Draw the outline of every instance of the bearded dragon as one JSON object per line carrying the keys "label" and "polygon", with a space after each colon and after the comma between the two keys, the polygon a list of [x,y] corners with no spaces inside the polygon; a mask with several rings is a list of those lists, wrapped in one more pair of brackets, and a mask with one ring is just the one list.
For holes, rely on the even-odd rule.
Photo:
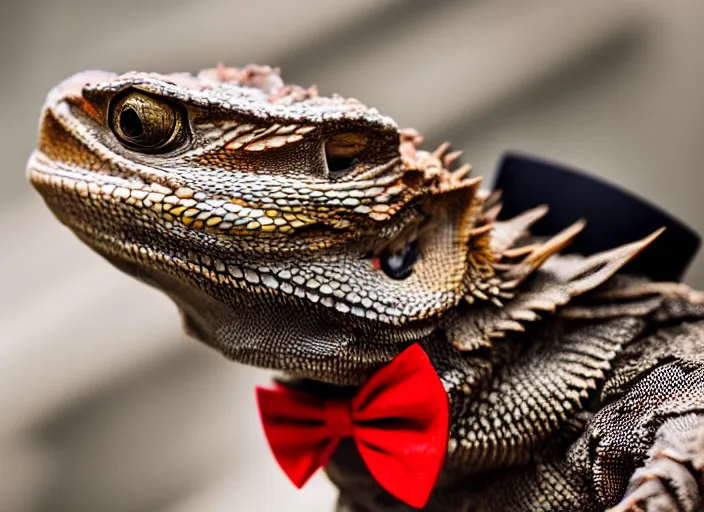
{"label": "bearded dragon", "polygon": [[[28,177],[61,222],[117,268],[165,292],[178,306],[187,332],[237,362],[281,371],[288,382],[327,392],[359,386],[412,342],[421,344],[441,380],[449,401],[450,424],[445,463],[425,511],[616,510],[704,510],[704,302],[701,294],[681,284],[655,282],[617,272],[659,234],[588,257],[561,254],[585,225],[580,221],[549,239],[531,236],[530,227],[547,212],[542,206],[508,220],[499,220],[500,197],[481,190],[480,181],[447,143],[430,152],[421,148],[422,136],[353,98],[319,96],[317,89],[284,84],[276,69],[254,65],[239,69],[219,67],[192,74],[80,72],[50,91],[40,118],[38,146],[28,163]],[[341,445],[325,469],[340,491],[338,511],[392,511],[409,509],[374,482],[352,446]]]}

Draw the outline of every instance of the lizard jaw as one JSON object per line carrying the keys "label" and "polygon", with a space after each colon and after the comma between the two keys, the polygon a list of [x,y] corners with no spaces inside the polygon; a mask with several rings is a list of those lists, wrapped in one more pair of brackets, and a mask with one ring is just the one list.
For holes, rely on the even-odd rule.
{"label": "lizard jaw", "polygon": [[[193,250],[195,246],[177,247],[168,230],[159,238],[155,222],[150,222],[147,229],[140,229],[133,219],[139,208],[134,201],[126,202],[133,195],[119,192],[117,197],[106,193],[121,189],[143,191],[141,184],[118,177],[70,170],[49,164],[37,152],[30,161],[28,172],[31,182],[42,194],[50,208],[79,238],[119,269],[165,292],[182,311],[187,332],[215,348],[228,358],[244,364],[285,371],[293,376],[347,386],[359,384],[380,365],[391,359],[411,342],[426,334],[427,327],[410,330],[400,336],[393,326],[394,315],[359,309],[362,317],[346,328],[340,327],[353,306],[345,303],[344,297],[325,296],[317,289],[317,297],[292,280],[286,282],[279,277],[287,270],[277,272],[263,265],[247,265],[241,254],[220,258]],[[281,316],[281,309],[293,309],[285,317],[299,320],[277,328],[271,321]],[[371,265],[370,261],[357,261],[358,265]],[[106,215],[108,205],[112,206],[112,213]],[[367,345],[374,338],[373,349]],[[330,382],[330,375],[336,375],[334,382]],[[334,367],[340,371],[329,372]]]}
{"label": "lizard jaw", "polygon": [[[120,258],[149,267],[155,266],[165,270],[199,274],[216,286],[257,296],[266,293],[300,298],[344,314],[351,314],[362,319],[389,325],[403,325],[416,320],[429,309],[441,307],[440,301],[455,300],[444,296],[443,290],[430,290],[421,295],[416,292],[412,277],[406,282],[392,281],[376,268],[363,247],[347,247],[357,251],[358,255],[342,254],[333,250],[315,250],[315,265],[299,264],[310,249],[289,247],[271,254],[261,251],[257,239],[222,234],[175,221],[175,211],[184,216],[196,205],[211,208],[204,213],[212,213],[213,209],[206,198],[195,196],[192,191],[168,191],[161,185],[141,181],[134,176],[129,178],[95,172],[52,160],[40,151],[35,151],[28,165],[28,174],[33,185],[38,189],[58,218],[94,249],[113,258]],[[361,275],[372,290],[378,289],[380,293],[369,293],[353,280]],[[403,300],[415,292],[417,304],[412,310]]]}
{"label": "lizard jaw", "polygon": [[190,273],[190,280],[163,269],[149,268],[122,258],[116,259],[104,254],[109,261],[119,269],[165,292],[179,308],[186,333],[210,346],[232,361],[257,367],[285,372],[289,378],[310,380],[340,387],[360,386],[381,366],[389,362],[410,344],[431,336],[434,328],[429,324],[399,336],[397,328],[370,322],[349,323],[335,311],[318,305],[312,305],[294,297],[287,298],[286,302],[265,299],[254,302],[241,293],[232,294],[219,287],[212,286],[202,274]]}

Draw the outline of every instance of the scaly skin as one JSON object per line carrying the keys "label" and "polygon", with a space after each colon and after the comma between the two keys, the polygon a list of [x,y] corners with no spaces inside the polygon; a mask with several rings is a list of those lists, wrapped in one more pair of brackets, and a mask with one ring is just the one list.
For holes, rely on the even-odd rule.
{"label": "scaly skin", "polygon": [[[49,94],[41,119],[38,147],[27,166],[30,179],[57,217],[86,243],[120,269],[166,292],[181,310],[187,331],[235,361],[280,370],[292,384],[327,394],[358,385],[412,342],[421,342],[449,393],[451,424],[446,463],[426,510],[599,510],[612,505],[618,510],[665,510],[675,503],[683,510],[701,510],[704,448],[704,308],[701,294],[679,285],[614,274],[657,235],[587,258],[557,254],[582,230],[580,222],[549,240],[532,240],[528,228],[546,212],[540,207],[508,221],[498,222],[499,197],[479,191],[479,183],[446,144],[429,153],[418,148],[423,138],[412,130],[399,130],[391,119],[353,99],[319,97],[316,90],[285,85],[272,68],[252,66],[243,69],[217,68],[192,75],[82,73],[63,82]],[[326,470],[341,490],[339,511],[406,510],[373,482],[352,446],[343,443]]]}

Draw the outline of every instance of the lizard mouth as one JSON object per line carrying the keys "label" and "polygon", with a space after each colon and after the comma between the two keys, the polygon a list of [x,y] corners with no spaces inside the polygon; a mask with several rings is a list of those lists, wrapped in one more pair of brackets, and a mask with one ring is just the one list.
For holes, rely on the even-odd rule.
{"label": "lizard mouth", "polygon": [[[32,184],[43,196],[47,204],[61,222],[71,229],[81,240],[116,265],[121,261],[128,265],[125,269],[131,275],[144,274],[144,268],[158,268],[169,273],[196,274],[216,285],[227,285],[234,288],[249,288],[263,285],[278,288],[274,275],[267,273],[264,265],[243,265],[245,251],[238,247],[236,237],[213,241],[211,234],[195,230],[163,218],[150,209],[148,186],[142,182],[104,174],[98,174],[52,162],[36,151],[28,166],[28,175]],[[178,241],[185,241],[188,245],[180,245]],[[289,291],[287,286],[283,286],[283,291]]]}
{"label": "lizard mouth", "polygon": [[[231,359],[241,363],[278,370],[286,369],[293,376],[329,382],[330,375],[336,375],[334,385],[358,385],[376,368],[391,359],[409,343],[427,334],[425,325],[400,333],[393,326],[399,312],[392,310],[394,305],[362,309],[355,291],[340,295],[340,288],[317,284],[313,289],[314,276],[303,281],[303,273],[295,274],[292,268],[277,268],[262,261],[256,262],[213,244],[212,236],[174,223],[169,225],[149,212],[144,212],[126,200],[105,199],[104,190],[140,190],[144,185],[133,180],[76,170],[50,163],[39,154],[30,161],[28,173],[32,183],[40,192],[51,209],[79,238],[119,269],[165,292],[182,311],[187,331]],[[377,273],[371,260],[360,258],[342,262],[353,274],[363,272]],[[188,241],[189,247],[178,247],[179,241]],[[348,322],[350,313],[358,317],[355,322]]]}
{"label": "lizard mouth", "polygon": [[[28,175],[55,215],[88,245],[112,260],[121,259],[147,268],[157,268],[180,275],[205,279],[213,286],[230,289],[235,296],[239,290],[258,297],[263,293],[292,297],[364,319],[386,324],[401,325],[415,319],[417,312],[407,312],[401,299],[416,290],[411,284],[386,277],[397,271],[403,279],[406,270],[415,260],[389,253],[390,262],[400,260],[395,266],[387,265],[377,257],[370,257],[374,248],[356,240],[342,252],[332,247],[311,248],[303,238],[289,237],[294,242],[287,246],[266,237],[243,237],[214,233],[174,220],[174,208],[184,215],[196,200],[178,191],[167,196],[157,185],[147,183],[135,176],[123,177],[95,172],[52,160],[37,150],[28,163]],[[316,252],[315,265],[301,265],[297,255]],[[442,291],[431,291],[423,301],[438,304]],[[372,286],[369,292],[350,280],[357,275]],[[397,226],[393,231],[393,240],[399,240],[401,234]]]}
{"label": "lizard mouth", "polygon": [[[116,172],[88,169],[58,161],[36,149],[28,164],[28,176],[31,182],[44,196],[53,198],[54,212],[65,224],[79,228],[89,220],[72,214],[73,202],[101,204],[101,209],[96,211],[90,222],[98,215],[110,216],[113,223],[135,219],[135,223],[148,222],[156,227],[162,226],[171,231],[190,233],[193,238],[206,233],[230,253],[249,253],[263,259],[274,250],[278,254],[312,251],[336,250],[353,243],[359,246],[367,244],[360,252],[374,252],[373,243],[368,241],[377,230],[377,226],[367,226],[363,229],[350,229],[350,221],[330,224],[314,211],[301,210],[288,212],[236,197],[228,199],[214,196],[184,186],[170,187],[163,184],[170,182],[158,174],[147,179],[137,174],[123,176]],[[387,236],[402,232],[411,221],[412,213],[398,215],[397,221],[385,227]]]}

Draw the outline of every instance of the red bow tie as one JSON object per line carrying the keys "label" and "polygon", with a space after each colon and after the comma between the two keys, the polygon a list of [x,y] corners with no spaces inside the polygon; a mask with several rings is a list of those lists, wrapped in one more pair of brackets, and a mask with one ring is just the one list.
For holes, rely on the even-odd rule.
{"label": "red bow tie", "polygon": [[301,488],[317,469],[325,465],[343,437],[352,437],[370,472],[384,489],[409,505],[420,508],[426,504],[443,463],[447,445],[449,414],[448,400],[442,384],[424,351],[415,343],[371,377],[351,399],[326,398],[283,387],[273,389],[257,388],[257,398],[264,430],[273,453],[282,469],[297,487]]}

